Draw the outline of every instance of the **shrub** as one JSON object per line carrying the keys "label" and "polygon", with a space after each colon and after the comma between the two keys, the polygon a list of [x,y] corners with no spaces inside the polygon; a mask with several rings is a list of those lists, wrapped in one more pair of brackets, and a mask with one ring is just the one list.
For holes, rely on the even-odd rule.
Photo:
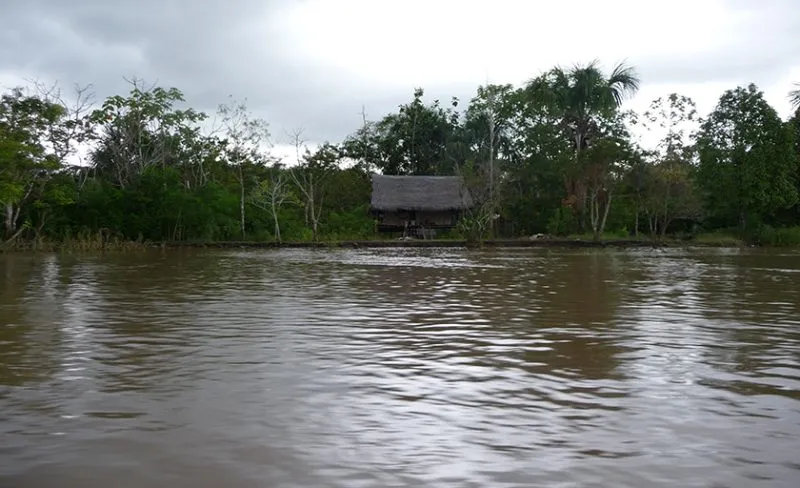
{"label": "shrub", "polygon": [[800,246],[800,226],[778,228],[774,228],[768,225],[764,225],[759,230],[755,240],[756,243],[763,246],[777,247]]}

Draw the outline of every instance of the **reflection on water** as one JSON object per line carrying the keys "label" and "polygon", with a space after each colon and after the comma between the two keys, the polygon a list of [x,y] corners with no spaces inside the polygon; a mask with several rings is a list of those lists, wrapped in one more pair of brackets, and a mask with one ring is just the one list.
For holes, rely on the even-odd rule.
{"label": "reflection on water", "polygon": [[667,486],[698,487],[800,486],[800,254],[757,251],[702,250],[563,251],[526,249],[471,251],[438,249],[369,250],[159,251],[123,256],[0,256],[0,486],[395,487]]}

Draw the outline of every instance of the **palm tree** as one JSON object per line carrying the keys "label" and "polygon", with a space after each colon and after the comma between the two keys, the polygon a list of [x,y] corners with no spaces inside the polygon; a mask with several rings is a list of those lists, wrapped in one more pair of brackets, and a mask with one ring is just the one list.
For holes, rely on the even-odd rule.
{"label": "palm tree", "polygon": [[798,88],[789,92],[789,96],[790,102],[795,110],[800,110],[800,83],[793,84]]}
{"label": "palm tree", "polygon": [[[568,69],[557,67],[528,83],[527,90],[530,101],[548,111],[561,120],[561,126],[570,136],[573,141],[575,170],[579,167],[582,152],[587,149],[592,138],[599,134],[600,120],[609,118],[615,114],[625,99],[635,94],[640,87],[640,80],[634,68],[622,63],[616,65],[607,77],[603,72],[598,61],[594,60],[586,65],[577,64]],[[574,198],[576,211],[583,212],[586,193],[577,175],[567,176],[565,183],[569,199]]]}

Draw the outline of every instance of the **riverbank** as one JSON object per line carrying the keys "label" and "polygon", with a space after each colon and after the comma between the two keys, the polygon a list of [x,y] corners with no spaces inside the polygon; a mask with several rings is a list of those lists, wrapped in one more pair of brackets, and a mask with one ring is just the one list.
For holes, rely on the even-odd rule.
{"label": "riverbank", "polygon": [[660,241],[654,242],[649,240],[623,239],[596,241],[591,240],[547,238],[548,239],[501,239],[485,240],[481,244],[469,243],[464,240],[355,240],[312,242],[308,241],[279,243],[273,242],[239,241],[211,242],[167,242],[159,245],[163,247],[174,248],[189,248],[193,247],[206,248],[392,248],[396,247],[405,248],[431,248],[435,247],[456,248],[482,247],[487,248],[636,248],[659,247],[739,247],[743,246],[726,243],[683,241]]}
{"label": "riverbank", "polygon": [[512,239],[490,239],[477,244],[457,239],[424,240],[420,239],[392,239],[321,241],[290,241],[279,243],[271,241],[177,241],[159,242],[114,240],[106,242],[98,240],[83,241],[49,242],[20,241],[0,247],[0,253],[7,252],[102,252],[117,251],[126,252],[156,248],[185,249],[191,248],[226,249],[324,248],[467,248],[562,248],[566,249],[591,248],[732,248],[753,247],[737,239],[699,239],[683,240],[669,239],[657,241],[646,239],[606,239],[599,241],[580,238],[560,238],[547,237],[535,239],[524,238]]}

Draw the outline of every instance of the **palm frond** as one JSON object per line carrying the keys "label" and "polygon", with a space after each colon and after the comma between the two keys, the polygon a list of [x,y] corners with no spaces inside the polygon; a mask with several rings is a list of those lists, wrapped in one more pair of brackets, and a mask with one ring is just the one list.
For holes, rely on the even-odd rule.
{"label": "palm frond", "polygon": [[587,65],[575,65],[570,73],[570,80],[571,88],[569,91],[569,101],[568,106],[574,111],[577,118],[584,118],[587,112],[587,108],[595,105],[593,102],[599,97],[598,88],[601,84],[602,76],[594,61]]}
{"label": "palm frond", "polygon": [[791,104],[794,109],[800,109],[800,83],[793,83],[798,88],[789,92],[788,96]]}
{"label": "palm frond", "polygon": [[561,69],[556,67],[532,80],[527,83],[526,90],[529,101],[541,107],[553,108],[560,109],[564,104],[564,88],[568,86],[569,82],[567,74]]}
{"label": "palm frond", "polygon": [[607,81],[609,87],[615,103],[618,107],[627,96],[633,96],[638,90],[640,86],[640,79],[634,68],[622,62],[616,65],[612,71]]}

